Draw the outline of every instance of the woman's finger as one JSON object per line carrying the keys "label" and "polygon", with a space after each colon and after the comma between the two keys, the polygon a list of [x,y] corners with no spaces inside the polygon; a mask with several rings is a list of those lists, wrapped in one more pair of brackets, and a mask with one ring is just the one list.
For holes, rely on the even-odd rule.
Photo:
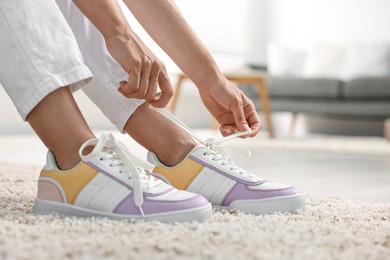
{"label": "woman's finger", "polygon": [[148,57],[147,58],[146,54],[143,62],[141,74],[139,87],[137,91],[137,97],[140,98],[145,98],[148,92],[149,84],[150,79],[151,75],[152,60]]}
{"label": "woman's finger", "polygon": [[159,75],[158,77],[158,81],[161,91],[161,95],[159,99],[153,102],[152,101],[152,105],[156,107],[163,108],[167,106],[173,94],[171,82],[166,74],[166,72],[164,68]]}

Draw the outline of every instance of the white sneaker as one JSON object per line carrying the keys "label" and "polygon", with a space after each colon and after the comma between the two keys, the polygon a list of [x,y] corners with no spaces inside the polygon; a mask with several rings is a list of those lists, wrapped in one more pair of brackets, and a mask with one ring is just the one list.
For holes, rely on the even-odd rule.
{"label": "white sneaker", "polygon": [[248,172],[237,166],[223,154],[218,150],[218,144],[242,135],[246,135],[250,133],[238,133],[230,136],[212,140],[203,140],[198,136],[187,126],[165,110],[157,109],[156,110],[177,124],[191,135],[199,143],[186,157],[182,162],[173,167],[167,167],[160,162],[155,154],[150,152],[148,155],[148,161],[156,166],[153,171],[154,176],[179,189],[197,193],[203,196],[211,202],[214,206],[223,207],[229,209],[237,209],[247,213],[256,214],[260,214],[277,212],[294,211],[305,208],[306,201],[304,193],[294,186],[270,182]]}
{"label": "white sneaker", "polygon": [[[180,191],[169,185],[156,179],[140,167],[135,165],[135,161],[140,162],[126,150],[112,135],[104,134],[100,138],[87,141],[80,149],[80,156],[82,160],[78,165],[67,171],[58,170],[53,154],[49,151],[47,155],[47,162],[40,175],[38,183],[38,193],[35,203],[35,213],[40,214],[57,214],[63,216],[92,217],[105,217],[115,219],[132,219],[155,220],[166,222],[202,221],[208,219],[212,214],[211,204],[200,195],[184,191]],[[83,156],[83,151],[88,146],[95,146],[91,153]]]}

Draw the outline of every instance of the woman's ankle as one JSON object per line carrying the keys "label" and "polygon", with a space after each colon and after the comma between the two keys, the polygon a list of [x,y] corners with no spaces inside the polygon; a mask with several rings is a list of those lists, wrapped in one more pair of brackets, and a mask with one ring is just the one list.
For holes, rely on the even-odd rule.
{"label": "woman's ankle", "polygon": [[155,151],[153,151],[157,156],[160,162],[164,164],[166,166],[174,166],[178,164],[183,161],[196,145],[195,141],[191,140],[187,140],[185,141],[177,141],[173,143],[168,147],[163,148]]}
{"label": "woman's ankle", "polygon": [[52,151],[55,157],[57,166],[60,170],[67,170],[71,169],[77,165],[81,160],[79,155],[78,152],[60,152]]}

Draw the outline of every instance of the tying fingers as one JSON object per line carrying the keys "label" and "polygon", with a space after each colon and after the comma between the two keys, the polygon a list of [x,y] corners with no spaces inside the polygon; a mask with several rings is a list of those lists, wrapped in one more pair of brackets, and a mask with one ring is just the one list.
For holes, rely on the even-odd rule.
{"label": "tying fingers", "polygon": [[162,68],[158,76],[158,83],[160,87],[161,91],[161,95],[156,101],[152,102],[153,106],[162,108],[167,106],[169,102],[173,95],[173,92],[171,83],[168,76],[165,68],[162,64]]}

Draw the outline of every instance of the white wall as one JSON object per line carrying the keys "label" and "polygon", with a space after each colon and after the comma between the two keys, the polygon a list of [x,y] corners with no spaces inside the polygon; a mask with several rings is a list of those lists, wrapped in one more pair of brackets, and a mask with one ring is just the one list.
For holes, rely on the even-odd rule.
{"label": "white wall", "polygon": [[249,44],[249,50],[247,59],[249,64],[265,64],[266,50],[267,41],[266,36],[266,26],[267,16],[266,18],[267,10],[267,4],[266,0],[249,0],[248,5],[248,32],[247,37]]}
{"label": "white wall", "polygon": [[[323,40],[334,42],[381,41],[390,41],[390,0],[249,0],[241,2],[248,12],[248,33],[237,34],[247,38],[249,51],[248,61],[265,65],[267,42],[276,42],[304,47],[314,41]],[[195,90],[187,87],[179,101],[178,108],[178,115],[193,127],[207,127],[209,120],[208,114],[203,108]],[[8,97],[0,85],[0,133],[30,132],[28,125],[22,122]],[[76,95],[82,110],[93,128],[112,128],[112,126],[92,103],[81,92]],[[217,4],[221,4],[223,0],[218,0],[205,12],[199,11],[199,15],[209,22],[216,18],[218,11]],[[201,114],[194,118],[193,113],[188,107],[188,100],[192,107],[200,108]],[[238,13],[244,12],[243,7],[237,8],[237,0],[229,0],[229,5],[236,9]],[[240,29],[245,30],[245,22],[240,20],[237,25]],[[192,1],[189,0],[178,0],[178,5],[182,6]],[[223,31],[228,33],[229,26],[225,26]],[[200,34],[204,26],[197,29]],[[241,57],[237,56],[236,60],[241,61]],[[232,16],[232,21],[238,18]],[[235,42],[236,46],[242,43]],[[201,0],[206,3],[211,1]],[[237,50],[242,51],[240,46]]]}
{"label": "white wall", "polygon": [[318,41],[323,41],[335,43],[380,42],[385,41],[390,42],[390,0],[257,0],[251,0],[250,4],[252,20],[258,25],[258,29],[252,31],[251,42],[258,47],[251,48],[249,62],[256,56],[256,63],[265,64],[265,50],[267,42],[275,42],[280,44],[298,46],[296,47],[305,48],[311,43]]}

